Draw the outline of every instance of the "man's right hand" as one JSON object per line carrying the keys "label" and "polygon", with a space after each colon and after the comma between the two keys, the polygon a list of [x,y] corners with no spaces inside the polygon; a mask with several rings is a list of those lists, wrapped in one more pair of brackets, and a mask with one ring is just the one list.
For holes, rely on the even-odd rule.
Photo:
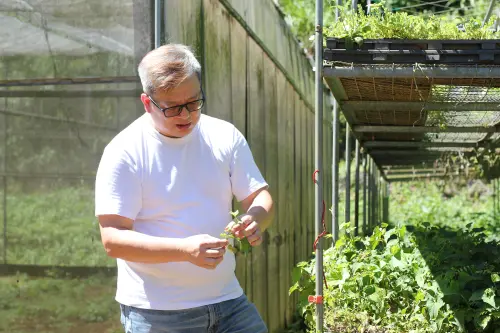
{"label": "man's right hand", "polygon": [[226,239],[219,239],[208,235],[205,234],[201,235],[197,235],[188,237],[184,239],[185,243],[185,249],[188,256],[188,261],[198,266],[208,269],[215,269],[222,260],[226,251],[226,247],[230,242]]}

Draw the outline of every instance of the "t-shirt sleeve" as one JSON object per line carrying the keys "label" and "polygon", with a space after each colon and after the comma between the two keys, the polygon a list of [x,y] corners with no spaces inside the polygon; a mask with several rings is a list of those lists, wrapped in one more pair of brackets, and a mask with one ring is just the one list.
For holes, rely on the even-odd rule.
{"label": "t-shirt sleeve", "polygon": [[95,189],[95,216],[109,214],[118,215],[135,220],[142,206],[142,197],[140,177],[137,166],[133,163],[127,153],[122,149],[112,149],[109,145],[104,151],[99,164],[96,176]]}
{"label": "t-shirt sleeve", "polygon": [[240,131],[236,128],[234,129],[232,159],[230,169],[230,175],[232,191],[238,201],[241,201],[256,191],[264,187],[268,187],[268,185],[255,162],[251,151],[246,139]]}

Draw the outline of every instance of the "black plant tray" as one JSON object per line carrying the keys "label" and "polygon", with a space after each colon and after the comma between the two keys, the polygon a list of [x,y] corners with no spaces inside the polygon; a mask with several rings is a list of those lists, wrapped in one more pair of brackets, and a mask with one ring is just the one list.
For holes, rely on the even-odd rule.
{"label": "black plant tray", "polygon": [[335,61],[372,64],[407,63],[415,63],[472,64],[500,64],[500,40],[414,40],[392,39],[364,40],[361,45],[341,39],[333,38],[328,38],[326,47],[324,51],[324,59],[330,61]]}

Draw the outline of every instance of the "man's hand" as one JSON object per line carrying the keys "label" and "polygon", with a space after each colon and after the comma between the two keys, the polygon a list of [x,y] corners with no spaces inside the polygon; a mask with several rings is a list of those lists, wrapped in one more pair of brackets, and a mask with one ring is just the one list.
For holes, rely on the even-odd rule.
{"label": "man's hand", "polygon": [[185,243],[185,250],[187,254],[187,261],[188,261],[200,267],[208,269],[215,269],[222,260],[226,250],[226,246],[230,243],[225,239],[219,239],[206,234],[202,235],[197,235],[188,237],[184,239]]}
{"label": "man's hand", "polygon": [[261,229],[258,222],[254,218],[253,216],[249,215],[243,215],[239,217],[241,223],[238,224],[233,221],[229,223],[229,224],[225,229],[230,231],[237,237],[241,239],[246,237],[249,243],[253,246],[259,246],[262,242],[262,234]]}

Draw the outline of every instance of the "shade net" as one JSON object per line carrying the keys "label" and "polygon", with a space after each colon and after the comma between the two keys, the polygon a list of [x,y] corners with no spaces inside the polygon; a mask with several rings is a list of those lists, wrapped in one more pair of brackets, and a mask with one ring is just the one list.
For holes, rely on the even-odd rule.
{"label": "shade net", "polygon": [[142,0],[1,0],[0,5],[0,220],[0,271],[4,276],[0,281],[0,332],[115,332],[119,330],[119,309],[114,301],[115,283],[115,261],[106,255],[101,243],[99,229],[94,213],[94,190],[95,172],[104,148],[113,137],[143,112],[139,98],[141,86],[137,78],[137,64],[152,45],[152,18],[150,1]]}

